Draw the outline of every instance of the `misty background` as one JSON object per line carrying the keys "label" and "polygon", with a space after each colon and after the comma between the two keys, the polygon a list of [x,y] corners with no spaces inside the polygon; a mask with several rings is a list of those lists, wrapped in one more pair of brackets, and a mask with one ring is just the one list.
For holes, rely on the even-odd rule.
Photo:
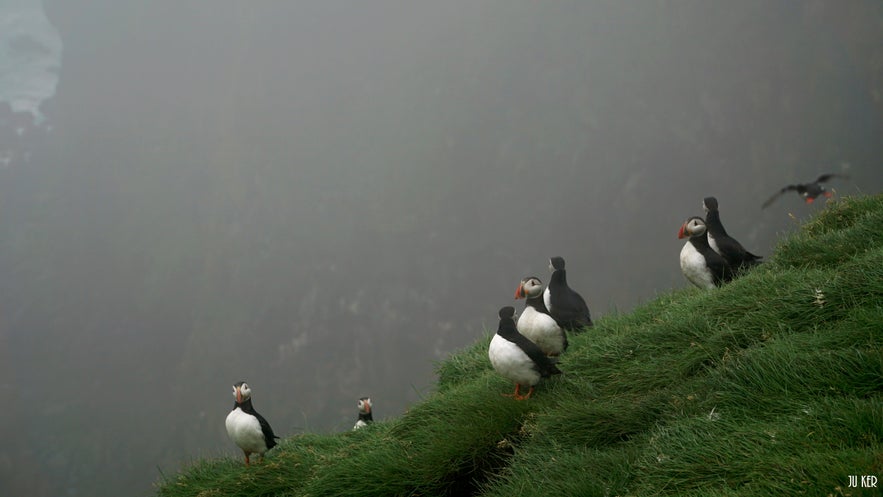
{"label": "misty background", "polygon": [[701,198],[717,195],[724,225],[750,251],[768,256],[779,239],[824,203],[806,207],[793,192],[762,212],[759,205],[780,187],[833,171],[853,176],[833,183],[838,195],[878,193],[883,185],[883,8],[881,2],[648,0],[643,2],[506,0],[241,2],[234,1],[3,0],[0,9],[0,383],[0,494],[38,496],[149,495],[152,483],[198,457],[241,456],[224,431],[233,381],[248,380],[256,407],[282,436],[351,430],[359,396],[371,395],[378,419],[398,416],[433,389],[435,363],[495,329],[498,307],[511,304],[520,278],[534,274],[548,281],[547,258],[565,256],[570,285],[584,295],[596,320],[688,284],[679,271],[677,230],[685,217],[702,214]]}

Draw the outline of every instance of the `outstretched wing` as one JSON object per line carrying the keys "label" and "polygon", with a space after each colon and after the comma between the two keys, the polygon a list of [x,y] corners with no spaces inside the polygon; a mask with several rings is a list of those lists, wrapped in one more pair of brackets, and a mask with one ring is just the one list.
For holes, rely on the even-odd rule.
{"label": "outstretched wing", "polygon": [[833,178],[849,179],[849,176],[846,175],[829,173],[830,174],[824,174],[820,176],[819,177],[816,181],[817,183],[821,183],[826,182]]}
{"label": "outstretched wing", "polygon": [[789,191],[798,191],[801,185],[789,185],[784,187],[779,191],[772,196],[766,201],[762,205],[762,209],[766,208],[770,205],[780,196],[785,193]]}

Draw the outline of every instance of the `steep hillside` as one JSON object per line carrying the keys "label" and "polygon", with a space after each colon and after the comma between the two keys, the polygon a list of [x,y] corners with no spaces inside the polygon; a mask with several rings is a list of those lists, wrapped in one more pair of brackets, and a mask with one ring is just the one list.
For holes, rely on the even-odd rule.
{"label": "steep hillside", "polygon": [[231,458],[200,461],[157,484],[159,496],[331,496],[480,495],[484,496],[611,495],[860,495],[875,489],[848,488],[850,475],[883,475],[883,195],[838,201],[781,244],[766,264],[731,284],[710,292],[687,288],[664,294],[627,314],[604,316],[592,330],[573,337],[560,365],[565,374],[540,385],[533,399],[518,402],[499,394],[510,391],[512,385],[492,371],[485,354],[490,334],[438,365],[438,390],[402,416],[353,433],[306,434],[285,439],[261,464],[246,468],[231,446]]}

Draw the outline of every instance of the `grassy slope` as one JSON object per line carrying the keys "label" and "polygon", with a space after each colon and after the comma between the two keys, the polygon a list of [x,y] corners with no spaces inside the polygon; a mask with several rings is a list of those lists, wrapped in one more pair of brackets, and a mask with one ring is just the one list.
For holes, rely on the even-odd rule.
{"label": "grassy slope", "polygon": [[846,489],[848,475],[876,474],[883,479],[883,196],[843,199],[781,244],[770,261],[744,277],[716,291],[678,290],[665,294],[627,314],[606,316],[592,330],[574,337],[559,366],[566,374],[540,385],[534,398],[521,402],[499,395],[513,386],[492,371],[485,354],[490,335],[439,365],[438,391],[400,417],[357,432],[325,435],[306,434],[287,439],[267,457],[265,464],[245,468],[239,458],[201,461],[158,484],[160,496],[481,495],[485,496],[610,495],[861,495],[861,489]]}

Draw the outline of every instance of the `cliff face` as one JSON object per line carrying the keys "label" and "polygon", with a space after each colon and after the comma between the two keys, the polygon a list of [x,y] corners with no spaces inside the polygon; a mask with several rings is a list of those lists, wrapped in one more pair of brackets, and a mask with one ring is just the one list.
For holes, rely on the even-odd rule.
{"label": "cliff face", "polygon": [[159,483],[158,496],[331,495],[693,495],[781,495],[834,493],[848,489],[850,475],[879,475],[883,467],[883,371],[883,195],[838,201],[781,243],[768,262],[722,288],[711,291],[688,289],[664,294],[626,314],[604,316],[593,329],[573,337],[559,364],[565,374],[540,384],[534,398],[519,402],[502,395],[512,387],[490,368],[486,355],[489,336],[438,365],[438,390],[404,414],[356,432],[327,435],[304,434],[285,439],[262,464],[246,468],[237,457],[200,461]]}

